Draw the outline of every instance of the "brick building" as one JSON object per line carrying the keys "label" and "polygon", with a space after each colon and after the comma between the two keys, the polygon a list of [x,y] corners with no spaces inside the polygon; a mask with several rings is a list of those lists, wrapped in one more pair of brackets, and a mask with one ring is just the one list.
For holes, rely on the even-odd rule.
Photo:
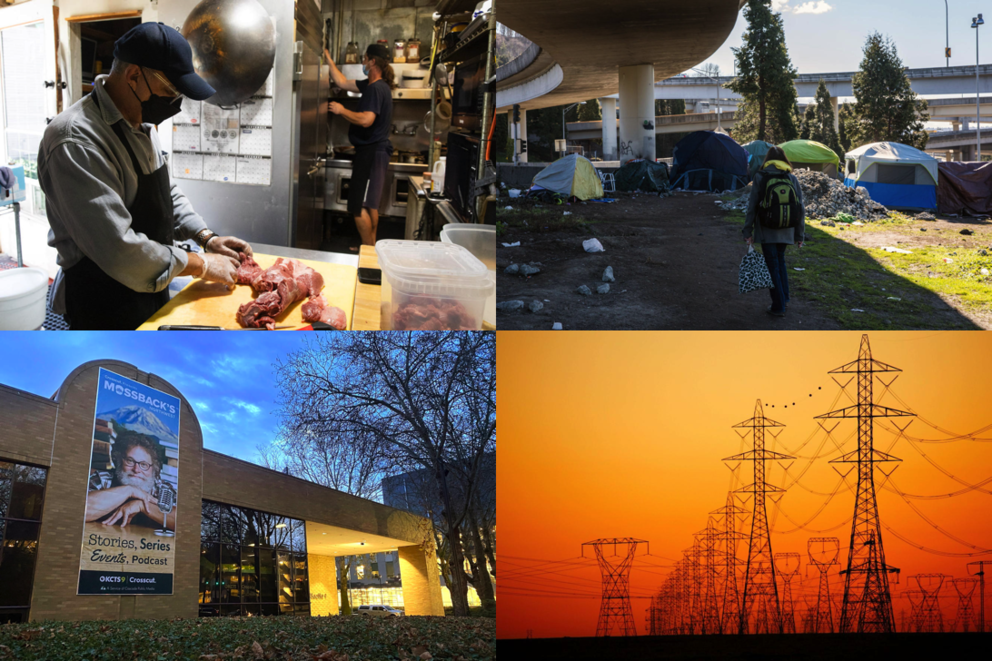
{"label": "brick building", "polygon": [[[366,500],[204,449],[199,423],[192,407],[176,387],[159,377],[117,360],[90,361],[74,369],[51,398],[0,385],[0,573],[0,621],[195,617],[199,615],[263,614],[337,615],[335,556],[392,551],[402,578],[402,600],[406,615],[444,615],[438,572],[427,520],[411,513]],[[174,537],[162,538],[175,545],[170,594],[136,595],[77,595],[91,458],[95,442],[104,442],[110,432],[105,420],[94,421],[100,368],[180,399],[178,458],[168,462],[178,473],[178,501]]]}

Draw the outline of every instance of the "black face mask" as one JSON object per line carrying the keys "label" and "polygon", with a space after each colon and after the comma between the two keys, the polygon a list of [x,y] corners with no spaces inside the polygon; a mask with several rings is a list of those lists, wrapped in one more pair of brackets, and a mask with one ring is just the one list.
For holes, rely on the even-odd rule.
{"label": "black face mask", "polygon": [[[142,113],[142,121],[148,123],[157,125],[181,112],[182,96],[173,98],[169,97],[164,97],[151,93],[149,100],[141,101],[134,89],[131,91],[140,102]],[[142,75],[150,92],[152,91],[142,68]]]}

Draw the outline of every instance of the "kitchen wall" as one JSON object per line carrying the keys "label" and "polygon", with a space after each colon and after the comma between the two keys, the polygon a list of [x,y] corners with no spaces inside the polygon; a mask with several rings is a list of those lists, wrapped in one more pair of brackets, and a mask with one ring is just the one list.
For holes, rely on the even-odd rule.
{"label": "kitchen wall", "polygon": [[374,2],[343,0],[336,2],[324,1],[324,19],[331,18],[339,46],[332,55],[336,63],[343,63],[345,50],[348,42],[357,41],[361,52],[370,44],[380,39],[387,39],[392,49],[392,42],[398,38],[406,40],[412,37],[418,37],[422,43],[422,53],[429,53],[434,24],[432,16],[437,4],[436,0],[381,0]]}

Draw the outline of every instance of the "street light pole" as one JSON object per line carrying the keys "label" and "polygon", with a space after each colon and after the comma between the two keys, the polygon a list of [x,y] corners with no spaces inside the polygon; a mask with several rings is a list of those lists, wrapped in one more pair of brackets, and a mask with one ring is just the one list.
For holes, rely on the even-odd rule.
{"label": "street light pole", "polygon": [[949,67],[949,17],[947,0],[945,0],[945,20],[946,42],[945,56],[946,58],[946,66]]}
{"label": "street light pole", "polygon": [[984,24],[981,12],[976,18],[973,18],[972,28],[976,29],[976,139],[977,145],[976,160],[981,162],[982,158],[981,153],[980,120],[981,116],[980,103],[979,52],[979,27]]}
{"label": "street light pole", "polygon": [[[587,102],[578,102],[564,108],[562,112],[562,118],[563,142],[567,141],[566,135],[566,131],[565,114],[570,110],[575,107],[579,105],[583,105]],[[564,154],[565,152],[561,152]]]}

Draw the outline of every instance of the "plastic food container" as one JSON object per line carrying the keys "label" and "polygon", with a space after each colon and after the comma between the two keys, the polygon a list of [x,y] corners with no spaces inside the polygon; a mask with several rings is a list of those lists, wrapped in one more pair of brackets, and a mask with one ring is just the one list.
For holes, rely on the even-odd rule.
{"label": "plastic food container", "polygon": [[486,301],[483,318],[486,322],[496,325],[496,302],[495,279],[496,249],[496,230],[495,226],[472,224],[449,223],[443,226],[440,236],[442,242],[459,245],[467,249],[486,266],[492,276],[494,283],[490,295]]}
{"label": "plastic food container", "polygon": [[45,317],[47,293],[49,277],[47,272],[41,268],[29,267],[0,271],[0,330],[35,330],[42,327]]}
{"label": "plastic food container", "polygon": [[493,276],[483,263],[464,247],[450,243],[396,240],[383,240],[376,243],[376,252],[383,277],[381,291],[381,330],[481,330],[484,308],[495,282]]}

